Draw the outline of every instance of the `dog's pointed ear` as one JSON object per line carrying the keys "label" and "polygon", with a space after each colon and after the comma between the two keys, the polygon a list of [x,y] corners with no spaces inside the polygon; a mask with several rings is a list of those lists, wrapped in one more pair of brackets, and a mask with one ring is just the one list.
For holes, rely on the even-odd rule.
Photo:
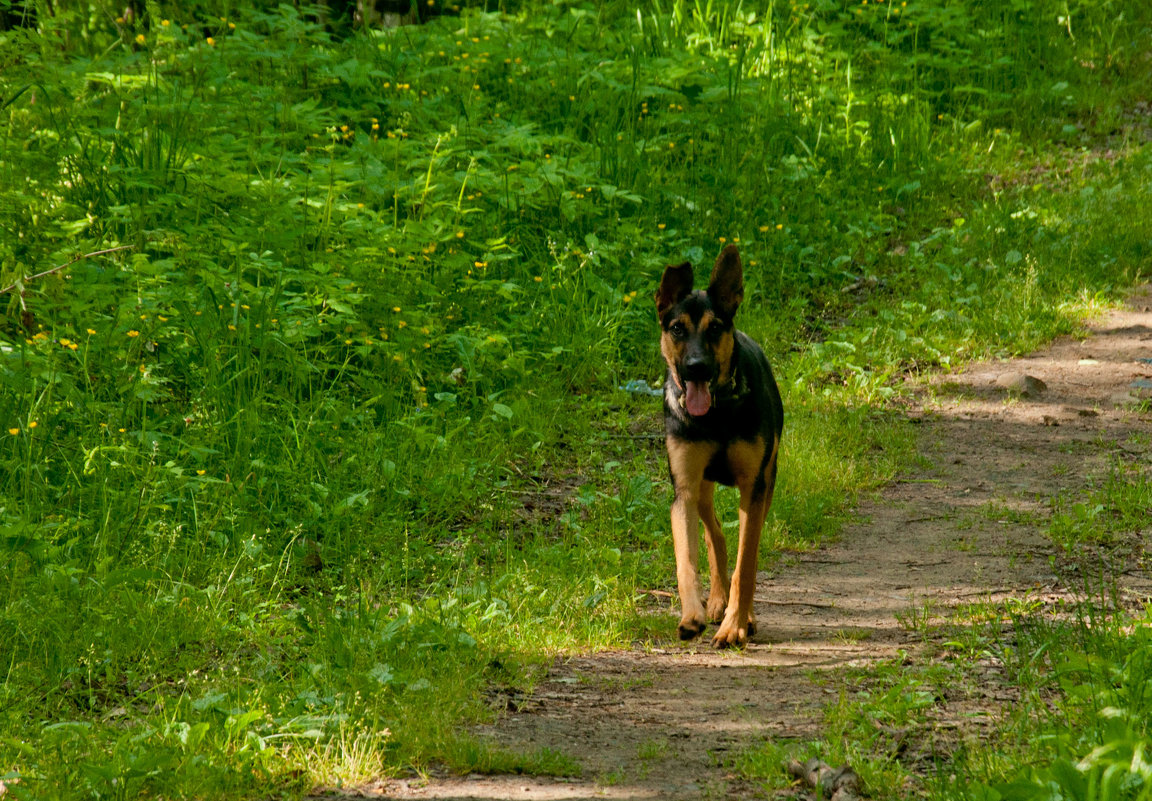
{"label": "dog's pointed ear", "polygon": [[655,301],[658,313],[661,317],[671,307],[685,298],[692,290],[694,278],[692,266],[688,261],[678,265],[670,265],[665,268],[661,282],[655,294]]}
{"label": "dog's pointed ear", "polygon": [[737,247],[730,243],[723,249],[714,266],[707,292],[712,305],[720,315],[728,320],[732,320],[743,299],[744,291],[742,266]]}

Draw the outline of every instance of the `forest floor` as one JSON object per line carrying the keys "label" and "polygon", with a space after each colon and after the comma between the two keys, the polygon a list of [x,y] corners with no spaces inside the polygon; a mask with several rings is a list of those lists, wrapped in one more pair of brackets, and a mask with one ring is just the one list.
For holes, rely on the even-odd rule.
{"label": "forest floor", "polygon": [[[906,414],[920,431],[918,456],[908,469],[873,497],[862,502],[838,541],[811,552],[790,554],[760,575],[755,599],[760,628],[746,650],[714,652],[705,636],[695,643],[638,644],[630,649],[557,658],[531,693],[495,699],[504,712],[477,733],[504,747],[528,751],[548,748],[572,758],[583,767],[577,778],[432,774],[359,788],[362,795],[417,799],[695,799],[768,795],[733,770],[732,757],[762,742],[820,739],[825,707],[853,689],[842,681],[847,669],[900,660],[911,665],[939,658],[942,633],[930,623],[951,620],[973,603],[1025,599],[1040,615],[1066,609],[1103,565],[1122,603],[1143,603],[1152,593],[1140,542],[1080,554],[1074,559],[1046,535],[1054,504],[1100,484],[1117,462],[1152,459],[1147,398],[1152,394],[1152,287],[1094,324],[1087,337],[1061,340],[1042,351],[1015,360],[972,364],[962,372],[913,381]],[[901,760],[915,769],[994,725],[1017,696],[993,663],[975,667],[977,679],[946,694],[933,709],[931,724],[903,734]],[[674,629],[671,601],[658,594],[671,633]]]}

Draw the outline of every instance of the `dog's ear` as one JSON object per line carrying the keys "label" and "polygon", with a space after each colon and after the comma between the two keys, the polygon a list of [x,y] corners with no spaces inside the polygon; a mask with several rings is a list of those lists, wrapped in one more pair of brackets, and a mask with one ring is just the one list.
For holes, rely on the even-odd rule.
{"label": "dog's ear", "polygon": [[658,313],[661,317],[671,307],[685,298],[692,290],[694,278],[692,266],[688,261],[678,265],[671,265],[666,267],[660,284],[655,294],[655,300]]}
{"label": "dog's ear", "polygon": [[723,249],[714,266],[707,292],[713,307],[723,319],[732,320],[743,299],[744,291],[742,266],[736,245],[729,244]]}

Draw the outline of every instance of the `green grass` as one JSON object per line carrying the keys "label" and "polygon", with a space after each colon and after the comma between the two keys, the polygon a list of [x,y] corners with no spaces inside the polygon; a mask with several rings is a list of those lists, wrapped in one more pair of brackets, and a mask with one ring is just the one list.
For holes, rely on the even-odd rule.
{"label": "green grass", "polygon": [[1107,475],[1100,479],[1081,498],[1063,494],[1054,500],[1052,519],[1048,526],[1048,535],[1067,551],[1075,551],[1084,544],[1131,548],[1138,545],[1140,536],[1147,527],[1152,506],[1152,475],[1138,462],[1117,460],[1111,466]]}
{"label": "green grass", "polygon": [[[749,285],[740,323],[771,353],[788,404],[781,484],[765,548],[807,548],[834,534],[856,495],[879,485],[911,454],[911,436],[886,406],[903,374],[1024,350],[1075,327],[1141,277],[1148,259],[1149,157],[1136,143],[1149,12],[1142,3],[709,4],[657,2],[507,6],[397,30],[333,34],[310,9],[151,4],[149,28],[116,21],[121,7],[99,2],[80,9],[38,4],[37,27],[0,31],[0,289],[10,285],[0,326],[0,735],[0,771],[16,797],[266,797],[444,762],[456,769],[571,772],[568,755],[497,753],[461,734],[464,724],[492,717],[483,688],[531,684],[534,666],[553,653],[671,636],[673,616],[651,617],[642,590],[672,586],[666,488],[657,402],[618,390],[630,378],[659,382],[651,292],[664,263],[710,260],[723,241],[740,241]],[[131,247],[29,278],[99,249]]]}

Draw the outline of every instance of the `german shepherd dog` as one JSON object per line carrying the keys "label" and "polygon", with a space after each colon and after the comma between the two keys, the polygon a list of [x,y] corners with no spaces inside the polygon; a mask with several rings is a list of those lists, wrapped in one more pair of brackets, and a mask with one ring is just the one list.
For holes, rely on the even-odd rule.
{"label": "german shepherd dog", "polygon": [[[661,350],[668,367],[663,396],[666,442],[674,497],[671,508],[671,521],[682,615],[678,631],[682,641],[701,635],[708,620],[720,624],[712,640],[713,647],[743,646],[756,630],[752,605],[756,576],[760,536],[773,495],[783,423],[783,405],[769,363],[759,345],[734,326],[734,318],[744,295],[742,265],[735,245],[726,246],[716,261],[707,291],[693,291],[693,269],[690,262],[666,267],[655,300],[662,329]],[[715,482],[740,489],[739,540],[735,568],[729,583],[725,538],[713,506]],[[704,523],[710,570],[710,590],[705,606],[697,564],[700,519]]]}

